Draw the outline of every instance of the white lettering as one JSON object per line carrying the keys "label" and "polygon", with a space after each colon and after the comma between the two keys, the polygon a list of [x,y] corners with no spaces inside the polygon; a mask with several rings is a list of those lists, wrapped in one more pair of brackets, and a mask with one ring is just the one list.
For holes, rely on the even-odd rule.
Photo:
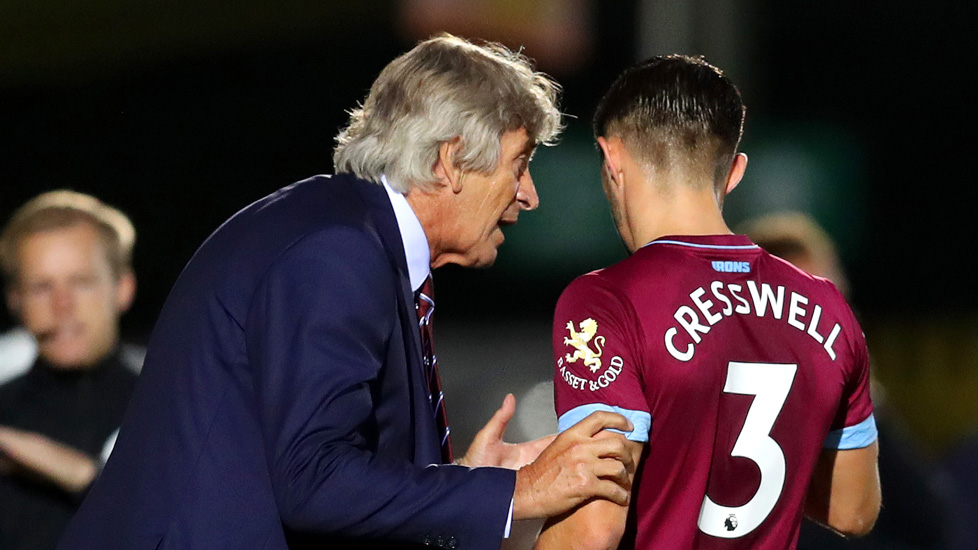
{"label": "white lettering", "polygon": [[777,295],[772,291],[771,286],[763,282],[759,293],[755,281],[746,281],[751,294],[754,304],[756,314],[759,318],[765,315],[768,304],[770,304],[774,319],[781,319],[783,308],[784,286],[777,287]]}
{"label": "white lettering", "polygon": [[586,386],[588,381],[576,376],[567,370],[565,366],[561,365],[559,367],[562,377],[568,385],[575,389],[579,389],[583,390]]}
{"label": "white lettering", "polygon": [[619,355],[612,358],[612,359],[608,368],[600,375],[598,377],[596,381],[589,381],[589,387],[592,392],[605,388],[617,379],[617,376],[621,373],[623,366],[623,361]]}
{"label": "white lettering", "polygon": [[681,306],[673,316],[683,327],[696,344],[702,340],[698,333],[702,332],[704,334],[708,333],[710,328],[701,324],[697,315],[693,309],[688,306]]}
{"label": "white lettering", "polygon": [[[671,357],[683,362],[688,362],[693,358],[696,346],[703,340],[702,336],[710,332],[712,326],[735,313],[742,315],[754,313],[758,318],[766,315],[781,320],[784,312],[786,290],[784,286],[773,287],[766,283],[747,281],[751,301],[742,296],[743,286],[736,284],[726,284],[721,281],[712,281],[709,286],[717,302],[704,298],[706,292],[705,287],[698,287],[688,295],[694,306],[680,305],[673,315],[679,326],[668,327],[664,335],[664,344]],[[805,333],[821,345],[832,360],[838,357],[833,347],[841,332],[841,325],[836,322],[827,338],[823,337],[819,327],[823,311],[820,305],[812,304],[808,297],[792,291],[788,300],[786,323]],[[595,382],[588,382],[592,389],[605,387],[616,379],[622,365],[614,365],[614,370],[610,367]],[[677,340],[681,327],[692,340],[683,346]],[[564,378],[574,387],[583,387],[585,381],[576,382],[572,374]],[[705,326],[701,321],[700,313],[709,324]],[[711,310],[722,303],[717,311]],[[807,306],[812,305],[811,311]]]}
{"label": "white lettering", "polygon": [[716,298],[726,304],[724,308],[721,311],[724,316],[730,316],[733,311],[732,301],[723,294],[720,291],[723,286],[723,282],[719,281],[713,281],[710,286],[713,293]]}
{"label": "white lettering", "polygon": [[714,325],[722,319],[723,316],[718,313],[712,315],[709,310],[713,306],[713,302],[709,300],[704,301],[700,299],[705,293],[704,287],[700,287],[690,294],[690,297],[698,308],[702,313],[711,326]]}
{"label": "white lettering", "polygon": [[837,337],[841,330],[840,324],[836,323],[833,328],[830,334],[826,340],[823,346],[829,355],[832,360],[836,360],[836,353],[832,347]]}
{"label": "white lettering", "polygon": [[789,306],[789,313],[787,321],[788,324],[802,331],[806,328],[804,324],[797,319],[806,315],[806,311],[800,306],[808,303],[808,299],[804,296],[792,291]]}
{"label": "white lettering", "polygon": [[692,342],[688,344],[685,352],[681,352],[673,345],[673,339],[678,333],[678,328],[672,327],[665,332],[665,345],[670,355],[680,361],[687,362],[693,357],[694,351],[694,346]]}
{"label": "white lettering", "polygon": [[740,304],[735,307],[735,312],[739,314],[747,314],[751,312],[748,301],[739,295],[742,290],[742,286],[735,284],[728,284],[728,288],[731,294]]}
{"label": "white lettering", "polygon": [[812,317],[810,324],[808,328],[807,333],[815,339],[820,344],[824,342],[824,337],[816,331],[817,326],[820,319],[822,309],[819,305],[815,305],[813,310]]}

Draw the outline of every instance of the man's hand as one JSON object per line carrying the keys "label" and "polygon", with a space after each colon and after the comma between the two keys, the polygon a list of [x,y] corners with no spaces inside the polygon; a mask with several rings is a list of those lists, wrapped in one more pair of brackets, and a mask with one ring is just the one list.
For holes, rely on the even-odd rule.
{"label": "man's hand", "polygon": [[516,403],[515,398],[512,394],[507,394],[502,405],[485,426],[476,435],[465,456],[457,460],[458,464],[472,467],[491,466],[513,469],[518,469],[536,459],[541,452],[545,448],[556,438],[555,434],[532,441],[519,444],[504,443],[503,437],[508,424],[514,415]]}
{"label": "man's hand", "polygon": [[623,435],[605,430],[611,428],[629,432],[634,428],[625,417],[614,413],[599,411],[592,414],[571,428],[557,436],[553,443],[541,452],[538,458],[517,472],[513,513],[514,520],[550,517],[564,513],[582,503],[595,498],[608,500],[622,506],[628,505],[631,477],[635,470],[634,462]]}
{"label": "man's hand", "polygon": [[40,434],[0,426],[0,463],[0,470],[4,475],[20,471],[43,478],[69,492],[76,493],[83,491],[93,480],[97,472],[96,461],[87,455],[71,447],[52,440]]}

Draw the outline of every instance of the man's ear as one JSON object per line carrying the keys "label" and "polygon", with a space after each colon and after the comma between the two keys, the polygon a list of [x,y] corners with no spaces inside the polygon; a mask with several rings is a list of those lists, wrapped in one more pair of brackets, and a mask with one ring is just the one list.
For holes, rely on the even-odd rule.
{"label": "man's ear", "polygon": [[739,184],[743,177],[747,166],[748,158],[746,154],[742,153],[737,153],[733,161],[725,186],[725,194],[728,194]]}
{"label": "man's ear", "polygon": [[132,304],[135,295],[136,287],[136,281],[134,273],[129,269],[120,275],[115,285],[115,299],[117,311],[122,313],[128,310]]}
{"label": "man's ear", "polygon": [[454,159],[459,152],[461,147],[461,137],[456,137],[449,141],[443,142],[439,145],[438,157],[433,167],[433,171],[440,184],[451,188],[454,193],[460,192],[464,172],[456,166]]}
{"label": "man's ear", "polygon": [[620,138],[613,136],[611,138],[599,137],[597,139],[598,144],[602,151],[604,159],[603,165],[603,169],[607,171],[609,180],[617,187],[622,186],[622,173],[621,168],[623,159],[622,156],[624,145]]}

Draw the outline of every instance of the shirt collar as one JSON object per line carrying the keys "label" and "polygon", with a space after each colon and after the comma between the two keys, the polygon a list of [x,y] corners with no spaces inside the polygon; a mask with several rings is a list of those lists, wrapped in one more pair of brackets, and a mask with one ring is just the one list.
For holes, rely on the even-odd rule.
{"label": "shirt collar", "polygon": [[741,234],[716,234],[714,235],[670,235],[662,236],[646,244],[642,248],[657,244],[667,244],[684,246],[692,248],[697,248],[706,249],[706,248],[731,250],[742,249],[755,249],[760,248],[752,242],[748,236]]}
{"label": "shirt collar", "polygon": [[417,291],[422,285],[430,272],[430,248],[423,227],[404,195],[394,190],[389,184],[386,176],[382,175],[381,180],[390,200],[401,236],[407,263],[410,282],[413,291]]}

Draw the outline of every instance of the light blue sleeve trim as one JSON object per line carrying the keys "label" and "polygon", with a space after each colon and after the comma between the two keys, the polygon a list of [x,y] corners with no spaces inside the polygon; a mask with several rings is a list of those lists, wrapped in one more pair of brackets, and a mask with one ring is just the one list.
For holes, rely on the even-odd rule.
{"label": "light blue sleeve trim", "polygon": [[829,433],[823,444],[823,448],[828,448],[842,450],[855,449],[867,447],[877,439],[878,433],[874,416],[872,413],[868,418],[858,424],[829,432]]}
{"label": "light blue sleeve trim", "polygon": [[651,416],[649,412],[631,410],[598,403],[579,406],[566,412],[558,420],[558,432],[566,431],[592,413],[598,411],[614,412],[626,417],[634,427],[633,431],[626,433],[619,430],[610,430],[619,433],[623,433],[628,440],[639,442],[648,442],[651,425]]}

